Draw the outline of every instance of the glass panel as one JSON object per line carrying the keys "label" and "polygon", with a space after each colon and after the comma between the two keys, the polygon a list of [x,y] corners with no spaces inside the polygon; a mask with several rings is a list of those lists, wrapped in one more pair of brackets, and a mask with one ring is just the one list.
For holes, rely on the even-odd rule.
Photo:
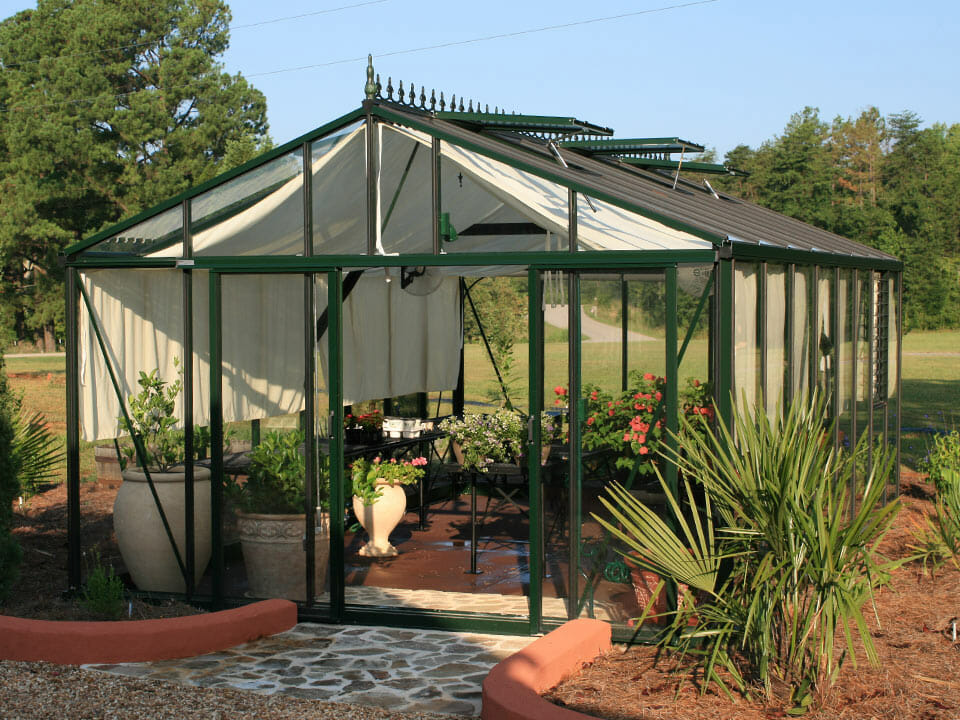
{"label": "glass panel", "polygon": [[761,391],[760,354],[760,317],[758,280],[759,276],[759,265],[755,263],[739,263],[735,263],[734,293],[734,390],[737,403],[743,402],[744,398],[748,406],[752,407]]}
{"label": "glass panel", "polygon": [[315,141],[311,144],[313,223],[313,253],[318,254],[367,254],[367,204],[365,127],[362,121],[334,134]]}
{"label": "glass panel", "polygon": [[[225,593],[232,598],[281,597],[305,603],[307,572],[305,544],[306,516],[304,512],[306,432],[303,423],[305,372],[304,276],[297,275],[256,275],[225,275],[222,280],[222,413],[226,428],[257,445],[245,461],[225,462],[226,488],[224,513],[225,545],[235,544],[228,554],[225,547]],[[329,535],[322,532],[315,539],[317,593],[325,585]],[[315,510],[318,527],[324,527],[322,510]],[[258,420],[259,439],[250,423]],[[235,521],[236,535],[230,531]]]}
{"label": "glass panel", "polygon": [[196,197],[191,200],[191,226],[194,254],[200,256],[211,255],[228,256],[249,255],[297,255],[303,253],[303,169],[302,148],[261,165]]}
{"label": "glass panel", "polygon": [[432,188],[431,169],[432,151],[429,137],[406,129],[393,129],[378,123],[380,150],[379,158],[380,164],[379,183],[380,201],[379,214],[381,226],[381,250],[387,253],[433,253],[432,228]]}
{"label": "glass panel", "polygon": [[[583,436],[579,512],[579,566],[575,572],[577,605],[571,608],[571,614],[624,623],[642,612],[639,604],[643,591],[642,578],[632,578],[631,568],[615,550],[620,546],[592,516],[610,517],[600,501],[608,484],[615,479],[653,507],[662,507],[663,498],[653,470],[664,435],[666,383],[662,373],[665,366],[666,286],[662,270],[626,275],[581,274],[580,281],[582,332],[581,372],[583,397],[578,419]],[[627,381],[624,389],[622,376],[624,347],[622,342],[623,282],[627,291],[628,331],[626,352]],[[691,296],[682,292],[684,309]]]}
{"label": "glass panel", "polygon": [[[834,270],[830,268],[819,268],[817,283],[817,328],[818,348],[817,386],[822,398],[828,399],[833,398],[835,355],[835,332],[833,325],[834,281]],[[828,411],[832,414],[832,400],[828,406]]]}
{"label": "glass panel", "polygon": [[569,441],[569,379],[568,328],[569,276],[566,272],[549,271],[542,273],[544,336],[543,354],[544,406],[550,417],[550,427],[558,427],[559,431],[552,440],[552,449],[546,465],[541,472],[543,517],[542,524],[544,554],[542,586],[543,590],[542,613],[544,618],[564,621],[568,618],[567,601],[569,594]]}
{"label": "glass panel", "polygon": [[441,145],[441,251],[448,253],[481,252],[523,252],[567,249],[568,215],[566,188],[444,141]]}
{"label": "glass panel", "polygon": [[794,396],[798,396],[810,389],[810,363],[813,341],[813,326],[812,317],[813,267],[797,267],[794,274],[792,312],[793,342],[792,375]]}
{"label": "glass panel", "polygon": [[842,268],[839,272],[839,290],[838,295],[840,324],[837,335],[838,408],[841,446],[850,450],[853,436],[852,416],[854,384],[853,356],[856,324],[853,314],[854,295],[853,270]]}
{"label": "glass panel", "polygon": [[[182,292],[181,273],[175,270],[120,270],[83,272],[81,278],[93,308],[92,317],[84,302],[80,302],[80,410],[82,439],[97,444],[94,451],[99,492],[116,495],[114,503],[96,503],[96,508],[112,508],[112,516],[81,502],[81,534],[86,549],[98,549],[102,565],[114,567],[118,575],[128,574],[132,585],[142,591],[182,593],[187,587],[140,464],[125,426],[117,420],[122,407],[110,380],[107,363],[96,339],[93,323],[100,329],[109,363],[119,382],[127,411],[131,409],[130,396],[140,399],[145,390],[139,383],[140,373],[153,374],[163,384],[162,392],[174,392],[175,402],[170,416],[177,422],[170,436],[172,454],[160,453],[155,435],[147,438],[147,448],[157,460],[148,459],[157,492],[182,560],[186,560],[182,429],[183,425],[183,394],[174,390],[181,376],[183,356]],[[198,471],[195,487],[195,580],[201,585],[210,555],[210,482]],[[125,469],[123,481],[113,438],[118,436]],[[170,472],[161,477],[156,467],[160,463]]]}
{"label": "glass panel", "polygon": [[787,311],[786,300],[786,268],[781,265],[768,264],[766,280],[765,336],[766,346],[766,387],[764,391],[764,398],[768,415],[773,416],[778,405],[782,406],[788,360],[786,354],[788,340],[786,316]]}
{"label": "glass panel", "polygon": [[[712,412],[710,397],[712,390],[709,382],[710,334],[710,322],[714,293],[712,280],[713,265],[679,265],[678,270],[678,330],[679,340],[678,354],[683,348],[683,343],[689,338],[686,348],[679,360],[679,394],[682,411],[688,414],[708,414]],[[703,292],[709,292],[707,299],[703,301]],[[696,314],[702,302],[702,310]]]}
{"label": "glass panel", "polygon": [[[376,606],[528,616],[529,498],[524,462],[512,450],[478,473],[457,458],[469,457],[468,442],[463,438],[459,456],[448,448],[451,439],[436,426],[424,426],[419,420],[388,417],[378,432],[346,440],[345,457],[352,483],[346,509],[348,516],[344,553],[347,608]],[[403,410],[415,393],[450,393],[458,383],[461,340],[460,279],[455,276],[443,277],[434,291],[425,296],[404,288],[394,271],[376,268],[345,279],[345,287],[352,286],[343,307],[344,397],[351,431],[375,424],[366,417],[390,400],[394,411]],[[525,410],[526,388],[520,383],[511,385],[513,360],[524,357],[526,299],[519,278],[467,279],[480,322],[484,325],[514,407]],[[483,380],[489,363],[485,345],[468,343],[465,349],[465,391],[469,414],[494,413],[501,403],[484,394]],[[385,501],[377,499],[378,458],[413,481],[378,489]],[[379,512],[391,498],[395,505],[395,526],[382,527]],[[517,433],[514,449],[526,434],[521,417],[512,424]],[[398,471],[397,467],[414,461],[423,462],[423,477],[414,477],[417,465]]]}
{"label": "glass panel", "polygon": [[83,252],[81,256],[178,257],[183,255],[182,233],[183,210],[181,205],[177,205],[92,246]]}

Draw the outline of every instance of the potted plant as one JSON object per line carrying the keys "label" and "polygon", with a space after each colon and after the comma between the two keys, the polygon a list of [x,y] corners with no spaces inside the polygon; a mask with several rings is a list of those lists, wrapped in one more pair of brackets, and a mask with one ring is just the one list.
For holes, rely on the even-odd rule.
{"label": "potted plant", "polygon": [[[130,423],[121,417],[121,428],[141,438],[144,458],[138,457],[134,447],[126,444],[121,464],[123,481],[115,499],[113,518],[118,547],[133,581],[141,591],[185,592],[186,584],[165,530],[143,466],[131,466],[129,461],[135,459],[146,467],[181,557],[185,563],[185,475],[182,465],[184,458],[183,431],[176,429],[175,404],[183,385],[180,378],[169,384],[160,378],[157,369],[148,374],[141,371],[138,382],[141,391],[129,399]],[[200,467],[194,467],[194,582],[200,581],[211,554],[210,470]]]}
{"label": "potted plant", "polygon": [[409,461],[392,459],[387,462],[378,457],[372,460],[360,459],[353,464],[351,475],[354,513],[368,535],[368,541],[359,551],[359,555],[367,557],[390,557],[398,555],[398,551],[389,541],[389,536],[406,513],[406,494],[402,486],[414,483],[422,478],[427,460],[421,456]]}
{"label": "potted plant", "polygon": [[493,463],[515,463],[523,453],[525,438],[524,420],[520,414],[512,410],[500,409],[493,415],[467,414],[461,419],[450,417],[441,422],[439,429],[448,434],[451,439],[455,457],[464,470],[473,470],[486,473],[489,465]]}
{"label": "potted plant", "polygon": [[[248,479],[239,495],[239,533],[251,597],[278,597],[302,601],[306,599],[306,556],[304,542],[306,536],[305,483],[304,434],[300,431],[284,433],[271,430],[251,453]],[[322,593],[326,582],[329,553],[329,479],[326,457],[318,454],[320,470],[320,498],[315,529],[315,587],[317,594]]]}
{"label": "potted plant", "polygon": [[375,444],[382,439],[383,416],[379,410],[375,409],[360,415],[347,414],[344,418],[345,441],[350,444]]}

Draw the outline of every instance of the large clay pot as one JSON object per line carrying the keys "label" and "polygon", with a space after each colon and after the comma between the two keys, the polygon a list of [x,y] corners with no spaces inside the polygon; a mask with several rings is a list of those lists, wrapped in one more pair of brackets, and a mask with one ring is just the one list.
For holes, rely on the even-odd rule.
{"label": "large clay pot", "polygon": [[398,555],[398,551],[389,541],[389,537],[406,513],[406,494],[402,485],[395,485],[379,479],[376,484],[382,495],[370,505],[365,505],[360,497],[353,495],[353,510],[358,520],[367,532],[369,540],[359,551],[359,555],[367,557],[390,557]]}
{"label": "large clay pot", "polygon": [[[277,515],[238,513],[238,526],[250,596],[260,598],[283,598],[296,601],[306,601],[306,553],[304,547],[306,529],[305,514]],[[315,593],[320,596],[325,590],[329,557],[329,513],[318,511],[315,532]]]}
{"label": "large clay pot", "polygon": [[[115,499],[113,521],[119,549],[133,582],[140,590],[181,593],[186,591],[186,584],[165,531],[145,474],[137,470],[125,470],[122,474],[123,481]],[[209,468],[194,467],[194,539],[195,582],[199,582],[211,557],[211,485]],[[151,478],[183,561],[186,562],[184,472],[151,472]]]}

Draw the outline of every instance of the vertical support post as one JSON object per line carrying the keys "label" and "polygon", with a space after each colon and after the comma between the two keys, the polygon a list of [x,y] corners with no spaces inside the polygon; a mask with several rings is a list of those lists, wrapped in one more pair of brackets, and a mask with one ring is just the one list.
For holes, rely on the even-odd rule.
{"label": "vertical support post", "polygon": [[340,622],[344,614],[344,509],[345,503],[343,441],[343,420],[342,297],[342,274],[337,270],[327,272],[328,286],[328,380],[331,423],[329,452],[331,545],[330,550],[330,614],[333,622]]}
{"label": "vertical support post", "polygon": [[785,344],[786,364],[785,388],[783,394],[783,401],[784,405],[791,403],[794,397],[795,370],[794,363],[795,352],[794,337],[794,319],[795,309],[794,302],[796,265],[791,263],[786,266],[785,285],[785,330],[786,340]]}
{"label": "vertical support post", "polygon": [[830,364],[832,371],[831,383],[832,387],[832,398],[831,405],[834,424],[834,437],[833,442],[835,450],[839,450],[840,443],[839,439],[840,427],[839,417],[840,411],[840,387],[839,356],[840,300],[840,268],[835,266],[831,275],[832,289],[830,310],[831,314],[832,354]]}
{"label": "vertical support post", "polygon": [[372,256],[376,254],[377,237],[379,229],[377,206],[379,189],[378,184],[377,141],[376,135],[377,127],[375,119],[368,109],[366,116],[365,138],[366,156],[366,176],[367,192],[366,196],[367,208],[367,254]]}
{"label": "vertical support post", "polygon": [[718,333],[717,343],[718,353],[716,365],[717,371],[715,382],[715,400],[720,415],[725,419],[732,429],[733,354],[733,318],[735,311],[733,286],[734,270],[734,261],[730,259],[720,259],[717,264],[716,313]]}
{"label": "vertical support post", "polygon": [[896,390],[897,394],[896,403],[896,422],[895,439],[896,457],[894,470],[895,496],[900,497],[901,436],[902,416],[902,349],[903,333],[902,310],[902,299],[903,293],[902,272],[897,272],[893,275],[897,291],[896,304],[897,342],[896,347],[897,357]]}
{"label": "vertical support post", "polygon": [[[305,537],[306,607],[313,607],[317,593],[315,573],[316,553],[315,541],[317,512],[320,500],[318,495],[316,397],[316,320],[314,288],[314,275],[306,272],[303,277],[304,347],[304,406],[303,416],[305,444],[305,483],[304,487]],[[304,225],[303,232],[303,257],[313,257],[312,227],[312,159],[310,143],[305,141],[302,148],[304,177],[303,208]]]}
{"label": "vertical support post", "polygon": [[459,281],[459,298],[460,314],[461,342],[459,354],[459,371],[457,385],[453,392],[452,405],[452,412],[454,416],[459,417],[463,416],[465,408],[465,389],[464,366],[464,354],[465,350],[463,338],[464,318],[465,284],[462,276]]}
{"label": "vertical support post", "polygon": [[223,605],[224,591],[224,561],[222,527],[223,455],[222,354],[222,279],[219,272],[213,270],[209,272],[209,295],[210,409],[211,465],[212,557],[212,592],[214,609],[220,609]]}
{"label": "vertical support post", "polygon": [[569,384],[568,398],[569,404],[569,490],[568,494],[569,506],[568,510],[570,526],[568,555],[569,573],[568,582],[569,604],[569,619],[575,619],[579,595],[581,488],[582,483],[581,394],[581,368],[580,275],[574,272],[568,272],[568,362]]}
{"label": "vertical support post", "polygon": [[621,390],[626,392],[628,385],[628,365],[629,357],[628,348],[629,326],[629,305],[628,284],[625,275],[621,274],[620,278],[621,304]]}
{"label": "vertical support post", "polygon": [[[853,269],[851,280],[851,348],[851,372],[852,376],[851,387],[851,405],[850,448],[852,453],[856,452],[858,441],[857,411],[858,391],[858,353],[860,333],[859,310],[860,290],[858,269]],[[856,462],[853,462],[851,470],[850,488],[851,504],[851,518],[856,510],[857,475]]]}
{"label": "vertical support post", "polygon": [[74,267],[66,267],[65,301],[66,389],[66,443],[68,566],[68,588],[73,591],[79,589],[82,583],[79,442],[80,429],[79,406],[78,301],[78,273]]}
{"label": "vertical support post", "polygon": [[[195,545],[195,522],[194,427],[193,423],[194,411],[193,318],[193,294],[192,271],[188,265],[181,269],[183,325],[183,390],[184,466],[185,477],[184,490],[184,500],[186,593],[187,599],[191,598],[195,591],[196,568]],[[183,222],[183,255],[185,259],[193,258],[190,199],[185,199],[182,204]]]}
{"label": "vertical support post", "polygon": [[872,471],[875,427],[874,426],[875,354],[876,350],[875,325],[877,302],[876,291],[877,287],[875,271],[867,271],[869,288],[866,297],[870,299],[867,311],[867,337],[868,353],[866,398],[867,402],[867,432],[869,442],[867,448],[867,477]]}
{"label": "vertical support post", "polygon": [[427,417],[427,413],[428,397],[426,392],[419,392],[416,394],[417,404],[417,418],[423,419]]}
{"label": "vertical support post", "polygon": [[[579,604],[580,530],[582,467],[581,425],[581,370],[580,366],[581,346],[580,279],[579,273],[571,271],[567,273],[568,289],[568,360],[569,444],[569,485],[568,496],[569,536],[568,559],[568,618],[574,620]],[[573,253],[577,251],[578,216],[576,191],[568,190],[568,228],[569,252]]]}
{"label": "vertical support post", "polygon": [[530,635],[542,632],[542,569],[545,561],[543,505],[541,467],[541,446],[543,441],[539,419],[543,409],[543,328],[542,277],[539,271],[531,267],[528,271],[528,374],[530,423],[527,454],[529,486],[529,525],[530,529],[529,546],[529,605]]}
{"label": "vertical support post", "polygon": [[431,161],[432,220],[431,224],[432,238],[432,253],[438,256],[441,252],[441,240],[439,224],[439,220],[441,209],[441,189],[440,185],[441,175],[441,155],[440,138],[433,137],[431,147]]}
{"label": "vertical support post", "polygon": [[[666,393],[666,426],[667,430],[666,445],[671,450],[676,450],[676,441],[674,436],[679,432],[678,409],[679,410],[678,343],[678,289],[677,266],[666,267],[665,280],[666,299],[665,358]],[[678,471],[675,463],[667,461],[665,468],[665,480],[674,498],[678,497]]]}
{"label": "vertical support post", "polygon": [[760,264],[759,270],[757,291],[758,309],[758,320],[760,359],[761,403],[766,412],[768,405],[768,391],[769,387],[767,346],[769,341],[767,329],[767,276],[768,266],[766,260]]}

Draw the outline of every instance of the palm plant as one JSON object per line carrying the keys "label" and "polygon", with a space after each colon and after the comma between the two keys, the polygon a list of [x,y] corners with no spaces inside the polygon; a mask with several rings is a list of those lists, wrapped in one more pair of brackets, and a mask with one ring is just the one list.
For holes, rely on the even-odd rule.
{"label": "palm plant", "polygon": [[14,435],[11,450],[14,460],[19,469],[18,476],[22,492],[29,494],[35,493],[41,483],[56,476],[55,468],[64,456],[61,445],[48,429],[44,416],[39,411],[29,415],[21,409],[13,421]]}
{"label": "palm plant", "polygon": [[[711,680],[730,692],[719,671],[723,667],[741,692],[757,681],[769,697],[779,688],[788,688],[793,712],[803,712],[816,695],[831,686],[846,655],[856,665],[854,641],[857,636],[868,660],[876,664],[877,656],[862,609],[895,565],[878,554],[877,545],[895,516],[899,503],[880,504],[893,461],[889,451],[876,456],[855,509],[851,509],[848,487],[856,458],[867,449],[865,443],[852,454],[840,454],[822,442],[825,408],[822,399],[799,398],[771,421],[762,407],[748,408],[746,401],[735,408],[732,433],[722,418],[708,432],[703,419],[682,417],[675,450],[664,449],[664,458],[676,464],[685,483],[685,509],[660,476],[674,520],[667,522],[616,484],[602,500],[613,519],[595,518],[624,543],[633,561],[675,583],[684,583],[698,592],[683,594],[657,641],[701,663],[707,686]],[[845,649],[837,656],[834,641],[839,632],[845,637]],[[702,488],[703,500],[697,503],[695,488]]]}

